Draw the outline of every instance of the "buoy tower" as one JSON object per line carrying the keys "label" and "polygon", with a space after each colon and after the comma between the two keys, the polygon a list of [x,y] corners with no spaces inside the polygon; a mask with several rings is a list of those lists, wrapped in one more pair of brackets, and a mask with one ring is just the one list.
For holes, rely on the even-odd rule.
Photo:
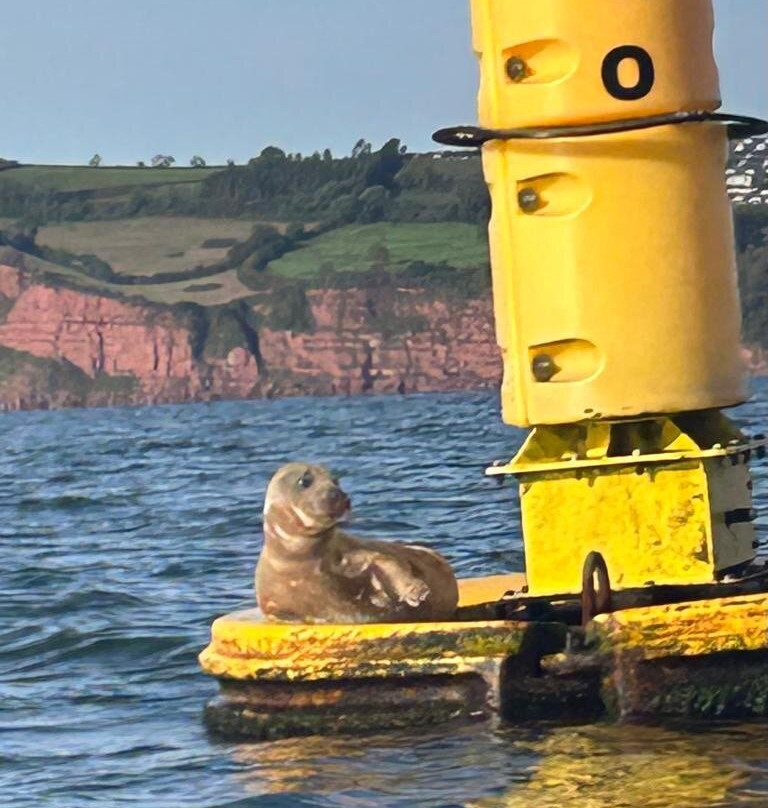
{"label": "buoy tower", "polygon": [[747,462],[754,446],[720,411],[746,400],[745,370],[740,351],[740,315],[731,210],[724,181],[729,139],[755,123],[716,114],[721,103],[713,47],[714,18],[711,0],[535,0],[471,0],[475,48],[481,64],[480,126],[438,132],[443,143],[480,145],[493,204],[490,237],[497,336],[504,360],[503,416],[506,423],[534,429],[514,461],[489,469],[489,473],[519,478],[529,595],[577,594],[592,574],[606,575],[612,588],[714,583],[745,568],[755,557],[754,515]]}

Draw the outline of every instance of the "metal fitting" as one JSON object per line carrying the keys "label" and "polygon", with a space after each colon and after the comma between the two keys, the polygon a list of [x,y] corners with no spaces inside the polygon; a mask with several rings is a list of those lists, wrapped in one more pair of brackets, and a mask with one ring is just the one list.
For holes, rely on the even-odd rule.
{"label": "metal fitting", "polygon": [[508,77],[514,82],[519,82],[526,78],[529,72],[527,64],[522,58],[513,55],[506,63],[506,72]]}
{"label": "metal fitting", "polygon": [[520,209],[527,213],[532,213],[539,209],[541,205],[541,198],[536,190],[532,188],[524,188],[518,192],[518,202]]}
{"label": "metal fitting", "polygon": [[552,357],[547,354],[540,354],[533,359],[532,366],[532,370],[535,380],[542,383],[549,382],[559,370]]}

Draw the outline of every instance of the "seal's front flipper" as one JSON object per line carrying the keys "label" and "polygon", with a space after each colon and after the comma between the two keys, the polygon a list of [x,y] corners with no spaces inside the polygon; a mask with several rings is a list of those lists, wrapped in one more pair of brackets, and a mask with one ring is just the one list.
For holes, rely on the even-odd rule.
{"label": "seal's front flipper", "polygon": [[349,550],[343,552],[338,552],[332,559],[330,565],[330,571],[346,578],[358,578],[368,573],[375,557],[373,553],[369,550],[363,549]]}
{"label": "seal's front flipper", "polygon": [[430,588],[424,581],[414,576],[410,564],[404,563],[395,558],[376,554],[371,563],[372,583],[378,594],[387,594],[389,598],[384,606],[400,603],[416,608],[430,596]]}
{"label": "seal's front flipper", "polygon": [[400,594],[400,598],[403,602],[412,607],[417,607],[429,597],[430,593],[429,586],[423,581],[414,578],[413,581],[403,588]]}
{"label": "seal's front flipper", "polygon": [[431,593],[429,586],[420,578],[415,575],[413,566],[408,562],[386,554],[364,547],[347,549],[332,560],[330,568],[334,573],[350,579],[358,579],[364,583],[370,603],[377,608],[395,610],[404,606],[416,608],[426,601]]}
{"label": "seal's front flipper", "polygon": [[378,574],[376,570],[372,570],[370,578],[371,590],[369,597],[370,602],[376,607],[381,609],[390,608],[395,605],[396,601],[391,592],[386,589],[384,577]]}
{"label": "seal's front flipper", "polygon": [[349,550],[332,558],[330,569],[333,573],[349,579],[359,581],[364,588],[365,595],[376,608],[383,609],[391,609],[397,605],[398,599],[385,573],[376,567],[377,554],[363,548],[354,550]]}

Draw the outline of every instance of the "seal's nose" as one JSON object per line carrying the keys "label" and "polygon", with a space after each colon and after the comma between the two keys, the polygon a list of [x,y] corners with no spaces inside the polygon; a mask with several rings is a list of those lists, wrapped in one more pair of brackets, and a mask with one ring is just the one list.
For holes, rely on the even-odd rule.
{"label": "seal's nose", "polygon": [[328,494],[329,503],[334,511],[340,514],[349,509],[350,505],[349,497],[338,487],[334,485],[330,490]]}

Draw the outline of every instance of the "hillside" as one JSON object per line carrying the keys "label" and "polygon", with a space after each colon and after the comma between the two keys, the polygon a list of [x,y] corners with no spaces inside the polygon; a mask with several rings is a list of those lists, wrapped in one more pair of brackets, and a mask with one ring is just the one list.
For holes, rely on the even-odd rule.
{"label": "hillside", "polygon": [[127,189],[142,186],[175,185],[181,183],[198,183],[221,168],[125,167],[107,167],[44,165],[21,165],[5,169],[6,173],[0,181],[17,183],[30,189],[46,189],[64,193],[81,191],[86,192],[109,190],[111,195],[119,196]]}
{"label": "hillside", "polygon": [[[450,389],[498,383],[499,363],[493,337],[486,234],[489,203],[477,154],[408,155],[395,139],[376,152],[361,140],[350,157],[335,158],[328,152],[305,157],[270,148],[244,166],[181,168],[20,166],[0,162],[0,201],[0,365],[0,407],[57,406],[65,404],[133,403],[314,392]],[[736,205],[746,341],[759,352],[768,344],[768,204]],[[728,179],[748,175],[755,200],[768,185],[759,141],[734,156]]]}

